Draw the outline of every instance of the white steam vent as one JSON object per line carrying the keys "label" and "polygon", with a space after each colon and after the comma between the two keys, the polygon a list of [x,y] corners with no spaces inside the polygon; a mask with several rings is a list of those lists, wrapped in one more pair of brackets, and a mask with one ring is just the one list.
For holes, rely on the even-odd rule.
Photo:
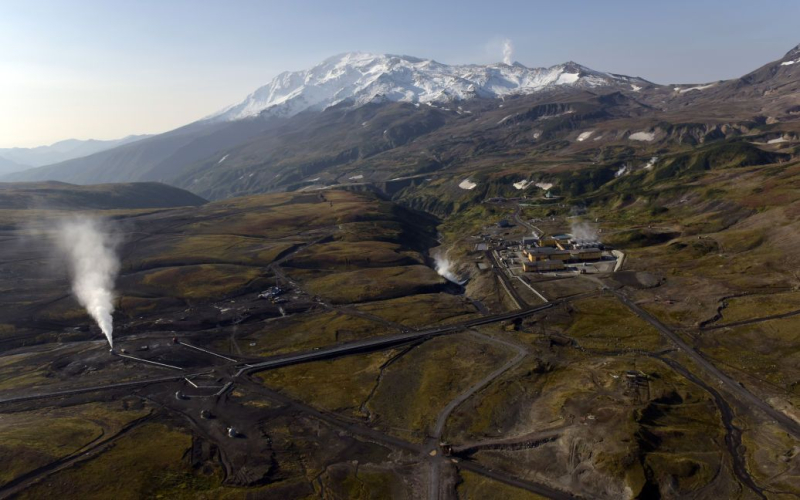
{"label": "white steam vent", "polygon": [[600,235],[597,226],[594,224],[586,221],[576,220],[571,225],[571,233],[574,241],[577,245],[588,246],[586,245],[592,246],[599,245],[600,241]]}
{"label": "white steam vent", "polygon": [[72,281],[72,289],[78,301],[97,323],[109,342],[109,346],[113,349],[113,322],[112,315],[114,308],[114,282],[119,269],[119,261],[116,254],[116,243],[100,221],[92,218],[77,218],[59,222],[55,230],[55,236],[57,247],[67,260]]}
{"label": "white steam vent", "polygon": [[503,60],[504,64],[509,65],[513,64],[513,53],[514,49],[512,41],[509,39],[505,39],[503,42],[503,46],[502,50],[503,56]]}
{"label": "white steam vent", "polygon": [[438,252],[433,255],[435,265],[435,269],[438,274],[453,283],[460,285],[466,284],[466,280],[460,280],[453,270],[453,264],[444,252]]}

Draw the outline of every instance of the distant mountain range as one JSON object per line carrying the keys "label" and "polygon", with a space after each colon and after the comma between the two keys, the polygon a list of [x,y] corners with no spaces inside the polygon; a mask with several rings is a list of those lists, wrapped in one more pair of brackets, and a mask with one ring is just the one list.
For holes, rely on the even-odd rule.
{"label": "distant mountain range", "polygon": [[113,140],[83,140],[71,139],[57,142],[48,146],[42,146],[30,148],[0,148],[0,173],[7,173],[51,164],[82,157],[140,140],[147,137],[147,135],[132,135],[121,139]]}
{"label": "distant mountain range", "polygon": [[17,172],[28,169],[33,168],[29,165],[23,165],[2,157],[0,157],[0,176],[11,173]]}
{"label": "distant mountain range", "polygon": [[459,180],[504,166],[523,172],[531,162],[567,162],[575,166],[643,158],[687,146],[742,137],[783,149],[794,147],[800,128],[800,45],[781,58],[737,79],[699,84],[658,85],[641,78],[596,71],[572,62],[546,68],[528,68],[520,64],[467,65],[453,66],[406,56],[353,53],[333,57],[306,71],[284,73],[240,102],[207,118],[172,131],[82,157],[6,176],[4,180],[56,180],[81,184],[104,182],[159,181],[189,190],[205,198],[214,199],[254,193],[363,183],[384,190],[387,182],[408,178]]}

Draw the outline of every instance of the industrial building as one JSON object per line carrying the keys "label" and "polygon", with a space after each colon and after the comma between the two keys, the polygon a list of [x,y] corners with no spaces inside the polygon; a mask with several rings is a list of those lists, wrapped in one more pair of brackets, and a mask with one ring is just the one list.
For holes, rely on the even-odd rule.
{"label": "industrial building", "polygon": [[548,260],[556,260],[565,261],[571,259],[571,252],[567,250],[549,247],[539,247],[535,248],[529,249],[523,251],[529,262],[532,262]]}
{"label": "industrial building", "polygon": [[568,234],[557,234],[559,235],[542,236],[539,240],[538,246],[543,247],[556,247],[561,246],[562,250],[566,245],[569,245],[572,239],[572,235]]}
{"label": "industrial building", "polygon": [[570,260],[575,262],[596,261],[602,259],[602,251],[598,248],[577,248],[569,251],[570,256]]}
{"label": "industrial building", "polygon": [[[521,239],[519,247],[520,251],[517,254],[522,262],[523,270],[527,272],[539,272],[558,271],[566,269],[566,263],[581,263],[599,261],[603,259],[603,250],[599,243],[582,240],[575,240],[571,234],[560,234],[541,236],[526,236]],[[513,257],[510,262],[514,262]]]}
{"label": "industrial building", "polygon": [[565,268],[565,264],[563,260],[541,260],[543,261],[524,262],[522,266],[524,272],[544,272],[564,270]]}

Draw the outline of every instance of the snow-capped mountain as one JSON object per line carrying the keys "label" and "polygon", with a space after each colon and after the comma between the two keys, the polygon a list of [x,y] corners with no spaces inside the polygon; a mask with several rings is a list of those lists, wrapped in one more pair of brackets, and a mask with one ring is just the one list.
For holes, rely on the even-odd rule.
{"label": "snow-capped mountain", "polygon": [[348,101],[357,106],[376,101],[398,101],[418,103],[440,103],[479,97],[493,98],[518,94],[528,94],[559,86],[569,86],[583,88],[624,85],[630,90],[637,90],[652,83],[642,79],[595,71],[572,62],[545,68],[529,68],[517,63],[510,65],[501,63],[489,65],[447,65],[431,60],[407,56],[346,53],[328,59],[308,70],[282,73],[242,101],[208,118],[214,120],[236,120],[256,116],[263,112],[273,116],[292,116],[306,110],[319,110]]}

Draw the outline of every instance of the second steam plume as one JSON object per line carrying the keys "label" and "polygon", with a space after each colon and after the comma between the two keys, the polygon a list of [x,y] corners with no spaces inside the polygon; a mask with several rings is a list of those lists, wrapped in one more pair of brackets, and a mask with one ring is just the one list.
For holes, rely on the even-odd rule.
{"label": "second steam plume", "polygon": [[503,63],[509,65],[513,64],[513,51],[514,49],[512,41],[509,39],[505,39],[503,42],[503,46],[502,50],[503,56]]}
{"label": "second steam plume", "polygon": [[435,268],[436,272],[441,276],[445,278],[449,281],[456,284],[461,285],[465,284],[467,280],[460,280],[453,270],[453,264],[449,259],[446,254],[441,252],[434,254]]}
{"label": "second steam plume", "polygon": [[96,322],[109,342],[109,346],[113,349],[113,336],[114,284],[119,268],[119,261],[116,254],[116,243],[100,221],[90,218],[76,218],[60,222],[55,229],[56,243],[58,248],[67,260],[72,281],[72,289],[78,301]]}

